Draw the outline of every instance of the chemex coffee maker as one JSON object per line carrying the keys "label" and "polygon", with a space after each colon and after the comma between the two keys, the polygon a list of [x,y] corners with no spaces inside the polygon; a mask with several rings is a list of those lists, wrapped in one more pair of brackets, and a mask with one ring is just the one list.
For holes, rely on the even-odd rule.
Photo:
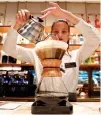
{"label": "chemex coffee maker", "polygon": [[[62,57],[63,57],[66,51],[68,46],[67,43],[61,41],[55,40],[54,41],[54,37],[58,37],[53,34],[47,35],[47,37],[44,36],[44,26],[42,25],[42,21],[40,18],[36,18],[32,17],[24,26],[17,31],[24,37],[28,39],[32,42],[36,43],[35,50],[43,66],[43,70],[41,76],[42,76],[39,83],[37,85],[34,102],[31,107],[31,113],[34,114],[72,114],[73,112],[73,106],[69,103],[68,98],[68,91],[62,79],[62,73],[60,67],[62,61]],[[61,84],[63,88],[62,91],[58,89],[61,87]]]}

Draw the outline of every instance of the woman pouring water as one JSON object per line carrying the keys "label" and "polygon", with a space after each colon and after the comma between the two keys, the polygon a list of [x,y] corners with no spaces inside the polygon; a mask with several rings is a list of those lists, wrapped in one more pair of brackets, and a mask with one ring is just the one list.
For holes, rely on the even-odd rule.
{"label": "woman pouring water", "polygon": [[[68,92],[76,93],[76,90],[78,82],[79,67],[81,62],[82,62],[92,54],[98,46],[100,42],[100,34],[98,30],[94,27],[92,25],[88,24],[83,20],[77,17],[73,14],[72,13],[61,8],[59,6],[57,3],[50,2],[50,5],[53,5],[47,9],[41,12],[43,15],[39,18],[41,18],[44,20],[47,16],[51,14],[60,19],[56,21],[55,21],[52,26],[51,29],[51,33],[55,34],[57,37],[54,39],[67,43],[68,45],[69,46],[69,42],[70,28],[68,24],[68,22],[72,23],[81,33],[84,37],[85,38],[84,43],[78,50],[69,51],[69,47],[68,48],[68,50],[65,54],[62,59],[61,67],[63,71],[62,72],[62,79],[64,84],[63,85],[59,82],[57,78],[52,78],[54,79],[53,86],[54,84],[54,89],[52,85],[51,86],[51,81],[48,77],[48,79],[44,79],[40,87],[40,91],[45,91],[47,87],[48,92],[49,91],[60,92],[62,91],[65,92],[69,91]],[[40,81],[41,75],[43,68],[43,67],[33,47],[32,49],[22,47],[17,45],[17,38],[18,34],[17,30],[24,24],[28,21],[30,14],[31,13],[27,10],[21,10],[17,13],[16,18],[16,22],[14,26],[12,27],[11,28],[8,33],[4,44],[3,47],[4,52],[13,57],[24,61],[34,65],[35,67],[36,74],[38,84]],[[49,64],[48,60],[47,62],[47,66]],[[64,85],[65,85],[66,88],[64,88]],[[63,95],[61,96],[66,96],[64,95]]]}

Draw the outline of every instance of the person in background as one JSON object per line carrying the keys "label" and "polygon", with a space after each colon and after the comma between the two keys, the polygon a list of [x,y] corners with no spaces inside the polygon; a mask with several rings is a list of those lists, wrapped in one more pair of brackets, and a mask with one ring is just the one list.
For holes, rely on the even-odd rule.
{"label": "person in background", "polygon": [[[43,15],[39,18],[41,18],[44,20],[47,16],[51,14],[60,19],[56,21],[52,24],[51,33],[54,33],[58,36],[56,40],[59,40],[65,42],[69,44],[70,26],[69,28],[68,22],[72,23],[81,33],[84,37],[85,38],[84,43],[79,49],[70,51],[68,46],[68,52],[66,52],[62,59],[62,61],[61,66],[64,71],[62,73],[62,79],[69,93],[71,93],[76,94],[76,90],[78,82],[79,70],[80,63],[90,56],[95,50],[98,46],[100,42],[100,33],[96,28],[91,25],[87,23],[83,20],[77,17],[73,14],[72,13],[61,8],[60,7],[57,3],[51,2],[50,1],[50,5],[52,5],[52,7],[50,7],[41,12]],[[41,76],[42,68],[43,68],[41,63],[33,47],[32,49],[22,47],[17,45],[16,43],[17,39],[17,34],[18,36],[17,30],[24,24],[28,21],[30,14],[31,13],[27,10],[19,10],[16,16],[16,22],[14,26],[12,26],[8,33],[4,44],[3,47],[4,52],[13,57],[24,61],[34,65],[35,67],[36,74],[37,78],[37,82],[39,83]],[[63,91],[63,87],[64,87],[57,79],[57,78],[54,79],[54,89],[52,89],[53,87],[52,87],[50,78],[46,79],[44,79],[40,87],[40,91],[45,91],[45,87],[47,87],[48,91]],[[73,61],[75,64],[67,68],[66,65],[69,64],[70,66]]]}

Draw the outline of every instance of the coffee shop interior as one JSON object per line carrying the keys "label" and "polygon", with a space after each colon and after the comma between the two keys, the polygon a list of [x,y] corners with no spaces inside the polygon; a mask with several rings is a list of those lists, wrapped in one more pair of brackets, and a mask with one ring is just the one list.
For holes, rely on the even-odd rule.
{"label": "coffee shop interior", "polygon": [[[29,102],[33,101],[35,96],[35,92],[37,87],[36,80],[36,76],[35,69],[34,65],[32,65],[28,63],[14,58],[6,54],[2,49],[4,41],[8,31],[9,31],[10,27],[14,25],[16,17],[16,13],[21,9],[27,9],[32,13],[30,14],[36,17],[40,17],[41,16],[40,12],[49,7],[49,3],[47,2],[50,0],[45,1],[39,0],[41,1],[35,1],[25,0],[27,1],[21,0],[18,1],[14,0],[8,0],[6,1],[1,1],[0,4],[0,97],[1,105],[8,102],[9,101]],[[83,62],[81,64],[79,69],[78,84],[76,91],[77,97],[77,102],[100,102],[100,84],[101,80],[100,73],[101,75],[100,64],[100,46],[98,46],[98,47],[93,53],[90,57],[89,57]],[[59,1],[54,1],[59,4],[60,7],[66,10],[70,11],[77,16],[94,26],[100,31],[100,0],[67,0],[63,1],[61,0],[57,0]],[[70,24],[70,47],[69,45],[70,50],[74,50],[77,49],[82,46],[83,42],[84,42],[84,38],[80,31],[75,28],[74,25]],[[17,39],[17,44],[24,47],[29,48],[34,48],[36,44],[31,42],[20,35],[18,35],[19,39]],[[50,33],[51,26],[52,24],[56,19],[56,17],[50,15],[44,20],[45,32]]]}

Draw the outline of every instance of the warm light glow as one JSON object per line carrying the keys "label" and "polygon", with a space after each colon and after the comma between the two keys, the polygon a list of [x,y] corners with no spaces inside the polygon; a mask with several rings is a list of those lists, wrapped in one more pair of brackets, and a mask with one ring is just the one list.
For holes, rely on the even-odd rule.
{"label": "warm light glow", "polygon": [[64,1],[71,2],[87,2],[100,3],[100,0],[1,0],[0,2],[10,1],[11,2],[16,2],[20,1],[24,2],[28,1],[26,2],[42,2],[51,1],[55,2],[59,1],[64,2]]}

